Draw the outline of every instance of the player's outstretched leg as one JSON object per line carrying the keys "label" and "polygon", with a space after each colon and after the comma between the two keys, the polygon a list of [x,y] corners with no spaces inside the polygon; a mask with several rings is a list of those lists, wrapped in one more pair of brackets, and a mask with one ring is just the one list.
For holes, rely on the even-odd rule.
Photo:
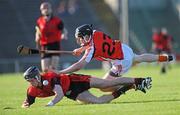
{"label": "player's outstretched leg", "polygon": [[118,89],[111,94],[115,97],[113,98],[117,98],[121,95],[124,94],[129,90],[133,88],[133,85],[127,85],[123,86]]}
{"label": "player's outstretched leg", "polygon": [[150,77],[146,78],[135,78],[123,77],[119,77],[115,79],[109,80],[102,79],[93,77],[91,77],[90,80],[90,86],[93,88],[97,88],[101,89],[113,87],[121,85],[125,86],[126,85],[135,85],[135,89],[138,90],[139,90],[145,93],[146,92],[145,89],[150,89],[151,87],[151,83],[152,81]]}
{"label": "player's outstretched leg", "polygon": [[149,62],[169,62],[173,60],[173,56],[171,55],[158,55],[146,53],[145,54],[137,55],[135,55],[134,59],[134,63]]}

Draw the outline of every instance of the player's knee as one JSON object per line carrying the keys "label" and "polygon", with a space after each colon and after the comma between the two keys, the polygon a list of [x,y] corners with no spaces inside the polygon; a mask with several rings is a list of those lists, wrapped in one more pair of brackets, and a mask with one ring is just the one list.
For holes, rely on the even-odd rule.
{"label": "player's knee", "polygon": [[133,63],[135,64],[140,63],[141,57],[141,55],[135,55],[133,59]]}
{"label": "player's knee", "polygon": [[111,71],[109,73],[110,76],[116,78],[116,77],[120,77],[121,76],[120,73],[115,73]]}

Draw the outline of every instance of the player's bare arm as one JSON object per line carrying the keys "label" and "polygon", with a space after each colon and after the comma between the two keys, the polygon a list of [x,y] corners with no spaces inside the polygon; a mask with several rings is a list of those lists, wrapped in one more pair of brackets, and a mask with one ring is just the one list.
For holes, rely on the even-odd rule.
{"label": "player's bare arm", "polygon": [[39,48],[40,40],[41,33],[39,27],[37,25],[35,28],[36,31],[35,36],[36,47]]}
{"label": "player's bare arm", "polygon": [[86,49],[86,47],[83,47],[82,45],[82,47],[74,49],[73,51],[73,55],[78,56],[80,56]]}
{"label": "player's bare arm", "polygon": [[60,85],[55,85],[53,90],[55,94],[54,98],[52,98],[54,99],[50,101],[46,106],[49,106],[47,107],[52,106],[53,106],[61,100],[62,100],[62,99],[64,96],[62,88]]}
{"label": "player's bare arm", "polygon": [[61,39],[66,40],[68,39],[68,31],[65,27],[62,31]]}

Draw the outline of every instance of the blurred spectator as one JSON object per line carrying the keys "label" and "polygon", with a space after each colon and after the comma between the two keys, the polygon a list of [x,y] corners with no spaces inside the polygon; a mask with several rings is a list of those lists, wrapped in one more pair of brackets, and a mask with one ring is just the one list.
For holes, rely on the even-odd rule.
{"label": "blurred spectator", "polygon": [[172,36],[169,35],[166,28],[162,28],[161,30],[162,42],[162,51],[168,53],[172,53],[172,44],[173,40]]}
{"label": "blurred spectator", "polygon": [[156,53],[160,54],[161,52],[161,48],[162,50],[161,45],[161,41],[160,34],[160,30],[156,28],[153,28],[152,31],[153,32],[152,39],[153,41],[152,46],[152,50]]}
{"label": "blurred spectator", "polygon": [[[161,28],[160,30],[156,29],[153,29],[153,37],[152,35],[153,43],[152,48],[154,51],[155,52],[159,54],[164,54],[162,53],[171,54],[172,52],[172,44],[173,40],[172,36],[169,35],[166,28]],[[161,71],[162,73],[166,73],[167,64],[165,63],[163,63],[162,66]]]}
{"label": "blurred spectator", "polygon": [[[67,39],[67,31],[65,31],[63,21],[59,18],[53,15],[53,13],[52,9],[51,4],[47,2],[43,2],[40,6],[40,9],[42,16],[41,16],[37,19],[36,32],[36,36],[35,41],[38,48],[42,50],[60,50],[60,41],[63,39]],[[48,54],[42,53],[41,56],[41,65],[42,71],[46,71],[51,68],[52,69],[57,69],[59,62],[59,54]]]}
{"label": "blurred spectator", "polygon": [[59,13],[61,14],[66,13],[73,15],[76,11],[77,9],[77,0],[62,0],[59,5],[58,12]]}

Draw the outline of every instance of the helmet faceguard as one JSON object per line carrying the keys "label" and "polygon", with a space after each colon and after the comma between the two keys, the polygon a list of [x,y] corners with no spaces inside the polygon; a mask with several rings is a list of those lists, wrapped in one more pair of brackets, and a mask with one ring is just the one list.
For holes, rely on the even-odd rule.
{"label": "helmet faceguard", "polygon": [[[91,37],[93,32],[92,25],[86,24],[83,25],[78,27],[77,27],[75,32],[75,36],[77,43],[81,45],[82,46],[86,45],[91,41]],[[80,41],[80,39],[82,39],[86,42],[82,44]]]}
{"label": "helmet faceguard", "polygon": [[25,80],[27,80],[27,81],[31,79],[36,79],[39,83],[41,79],[41,78],[39,69],[37,67],[33,66],[30,67],[25,71],[23,75]]}

